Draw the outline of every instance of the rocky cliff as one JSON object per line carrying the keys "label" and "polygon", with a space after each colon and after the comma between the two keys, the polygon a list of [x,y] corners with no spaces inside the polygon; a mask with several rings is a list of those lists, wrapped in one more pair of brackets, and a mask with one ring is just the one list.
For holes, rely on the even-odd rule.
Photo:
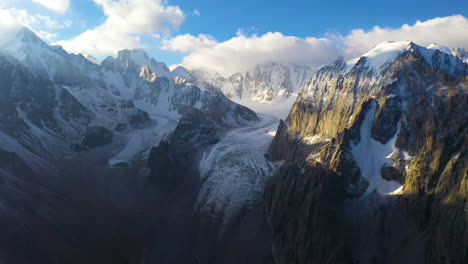
{"label": "rocky cliff", "polygon": [[466,122],[468,65],[451,55],[436,49],[428,49],[409,42],[387,42],[379,45],[361,57],[347,62],[341,59],[317,72],[307,83],[294,104],[286,121],[280,123],[277,133],[269,150],[271,159],[287,162],[270,181],[266,191],[266,204],[267,216],[274,235],[273,250],[276,263],[463,263],[467,260],[468,236],[468,206]]}

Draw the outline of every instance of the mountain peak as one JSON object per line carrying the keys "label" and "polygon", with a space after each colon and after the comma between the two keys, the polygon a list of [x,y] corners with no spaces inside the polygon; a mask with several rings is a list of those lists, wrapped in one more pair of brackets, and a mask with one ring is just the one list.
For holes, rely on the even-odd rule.
{"label": "mountain peak", "polygon": [[82,54],[84,55],[84,59],[85,58],[89,61],[97,65],[100,65],[101,63],[101,61],[100,61],[94,57],[88,54]]}
{"label": "mountain peak", "polygon": [[178,65],[180,66],[175,67],[171,72],[173,76],[177,76],[182,77],[190,81],[192,78],[190,74],[187,69],[186,69],[182,66]]}
{"label": "mountain peak", "polygon": [[118,61],[127,65],[132,64],[136,64],[134,65],[141,66],[149,63],[149,57],[145,51],[140,49],[134,49],[132,50],[126,49],[118,52],[117,58],[117,62]]}
{"label": "mountain peak", "polygon": [[399,55],[417,46],[411,41],[386,41],[378,44],[376,46],[359,57],[351,60],[347,64],[352,68],[364,57],[367,65],[376,72],[380,72],[381,68],[391,62]]}
{"label": "mountain peak", "polygon": [[22,27],[18,32],[17,34],[17,38],[16,39],[26,43],[43,43],[45,44],[32,30],[26,27]]}
{"label": "mountain peak", "polygon": [[[358,65],[362,66],[364,65],[368,67],[376,73],[379,73],[392,63],[398,56],[408,51],[417,53],[423,57],[427,64],[435,68],[444,68],[449,73],[455,71],[456,65],[460,64],[462,61],[453,56],[453,52],[447,47],[440,45],[432,44],[427,47],[418,45],[411,41],[387,41],[378,44],[373,48],[359,57],[348,61],[347,66],[348,71]],[[441,61],[441,56],[448,56],[448,58],[443,60],[444,62]]]}
{"label": "mountain peak", "polygon": [[447,46],[439,45],[435,43],[430,44],[427,48],[427,49],[434,50],[438,50],[445,53],[449,55],[453,55],[453,54],[452,50],[448,47]]}

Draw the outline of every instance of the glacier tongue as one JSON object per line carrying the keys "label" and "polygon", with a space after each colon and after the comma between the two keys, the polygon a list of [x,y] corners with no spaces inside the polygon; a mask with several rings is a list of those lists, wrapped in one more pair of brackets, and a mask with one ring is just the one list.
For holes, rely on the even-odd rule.
{"label": "glacier tongue", "polygon": [[393,138],[384,145],[372,138],[371,133],[372,122],[376,112],[376,104],[374,100],[371,107],[366,114],[360,129],[361,141],[357,144],[352,143],[352,154],[361,171],[361,176],[368,180],[369,185],[365,193],[369,193],[375,190],[382,194],[388,194],[393,192],[401,187],[401,184],[394,181],[387,181],[382,178],[381,171],[382,166],[386,164],[390,165],[393,161],[388,157],[396,150],[395,143],[399,132],[399,128],[393,137]]}
{"label": "glacier tongue", "polygon": [[275,168],[274,164],[266,159],[265,154],[276,130],[278,119],[274,117],[262,115],[260,122],[250,126],[234,129],[229,132],[211,149],[204,153],[203,159],[201,160],[199,168],[202,184],[198,199],[196,206],[201,213],[215,217],[223,216],[223,223],[225,224],[239,213],[244,208],[256,202],[262,194],[266,181],[274,172]]}

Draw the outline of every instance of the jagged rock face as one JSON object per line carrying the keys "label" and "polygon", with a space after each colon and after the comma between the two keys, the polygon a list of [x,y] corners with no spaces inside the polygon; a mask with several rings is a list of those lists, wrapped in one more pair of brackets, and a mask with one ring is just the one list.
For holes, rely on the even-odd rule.
{"label": "jagged rock face", "polygon": [[[124,50],[119,52],[116,58],[109,57],[99,64],[91,62],[82,55],[67,54],[61,47],[49,46],[28,29],[24,28],[18,32],[17,37],[1,46],[0,50],[7,54],[1,69],[3,89],[7,89],[3,98],[6,103],[2,105],[0,115],[6,116],[2,126],[9,126],[7,134],[13,138],[11,145],[19,144],[23,145],[41,159],[45,159],[51,165],[57,158],[72,155],[74,150],[83,150],[82,143],[87,127],[98,125],[117,133],[115,145],[123,144],[121,140],[129,140],[128,134],[140,132],[156,123],[153,119],[161,116],[171,119],[175,124],[181,116],[184,107],[196,107],[206,113],[212,112],[226,126],[236,126],[244,122],[256,120],[256,116],[250,111],[234,103],[218,92],[212,92],[201,89],[190,82],[190,76],[184,68],[178,66],[173,73],[164,64],[151,58],[142,50]],[[133,152],[148,153],[152,145],[146,145]],[[19,153],[24,160],[32,160],[32,154]],[[144,135],[147,140],[154,141]],[[13,146],[7,150],[13,151]]]}
{"label": "jagged rock face", "polygon": [[196,84],[207,89],[219,89],[227,96],[235,101],[245,99],[261,102],[283,101],[296,94],[303,85],[306,79],[312,75],[313,70],[307,66],[291,65],[285,65],[277,63],[268,63],[257,65],[253,70],[243,73],[236,73],[228,77],[224,77],[219,74],[212,74],[201,71],[195,71],[191,73]]}
{"label": "jagged rock face", "polygon": [[273,235],[273,243],[272,247],[275,263],[338,263],[338,256],[340,248],[339,240],[336,242],[335,215],[343,194],[342,186],[339,182],[340,178],[332,171],[325,168],[319,164],[315,165],[303,164],[289,164],[282,167],[279,171],[270,181],[265,192],[265,201],[267,216]]}
{"label": "jagged rock face", "polygon": [[[2,95],[0,102],[0,133],[5,135],[2,139],[3,145],[10,151],[19,151],[22,157],[37,155],[44,158],[53,158],[61,155],[67,148],[67,141],[77,140],[95,115],[75,99],[65,88],[50,81],[46,72],[36,69],[30,69],[9,55],[0,55],[0,83]],[[20,146],[26,147],[25,151],[20,151]]]}
{"label": "jagged rock face", "polygon": [[[183,179],[182,174],[187,173],[186,171],[194,166],[194,162],[198,152],[202,150],[203,148],[216,143],[219,137],[218,125],[212,120],[208,118],[199,110],[195,108],[187,108],[178,125],[167,142],[165,141],[161,142],[159,146],[152,149],[148,163],[151,170],[151,176],[156,185],[169,185],[177,183]],[[196,175],[193,170],[191,173]]]}
{"label": "jagged rock face", "polygon": [[83,140],[82,143],[85,147],[93,148],[94,147],[103,146],[108,144],[112,141],[113,135],[112,131],[100,126],[90,126],[89,128],[88,126]]}
{"label": "jagged rock face", "polygon": [[453,52],[454,56],[458,57],[461,60],[465,62],[468,62],[468,51],[465,49],[459,48],[454,51]]}
{"label": "jagged rock face", "polygon": [[[467,207],[466,126],[468,65],[453,57],[437,50],[429,50],[409,42],[406,50],[377,69],[373,67],[373,57],[361,57],[351,69],[342,59],[320,70],[307,83],[296,101],[286,122],[281,122],[270,149],[270,157],[276,160],[285,160],[289,165],[280,171],[268,188],[266,206],[276,239],[273,246],[277,263],[288,263],[283,256],[290,256],[289,262],[301,263],[330,261],[346,263],[350,260],[385,263],[390,260],[380,259],[393,249],[398,256],[413,256],[412,261],[403,258],[396,262],[463,263],[467,257]],[[375,243],[388,239],[390,234],[386,232],[376,234],[366,230],[364,217],[349,212],[349,201],[354,201],[353,208],[362,213],[372,194],[382,198],[379,206],[402,217],[390,220],[389,216],[380,216],[384,231],[392,221],[402,222],[406,227],[396,231],[399,235],[374,256],[364,249],[353,247],[349,240],[361,241],[362,237],[371,234]],[[306,238],[304,243],[294,244],[290,235],[280,232],[281,228],[291,228],[289,233],[298,234],[307,229],[309,223],[326,223],[334,225],[332,229],[345,230],[345,216],[359,219],[347,230],[357,233],[350,237],[331,231],[322,237],[312,235]],[[303,188],[296,185],[298,181],[318,181],[307,190],[302,192],[300,203],[304,208],[288,223],[282,223],[278,217],[289,210],[284,204],[292,203],[290,196]],[[321,189],[315,187],[328,184],[337,185],[339,199],[320,198]],[[333,201],[338,209],[331,214],[334,222],[316,214],[323,204]],[[305,172],[317,167],[322,167],[332,172],[297,173],[299,164]],[[404,185],[397,196],[389,198],[386,193],[396,190],[400,183]],[[396,246],[402,243],[411,244],[414,253]],[[319,248],[328,248],[330,254],[323,253]],[[305,218],[304,223],[290,224]],[[334,246],[329,247],[331,238],[335,240]],[[443,219],[451,219],[450,225]],[[308,256],[300,252],[311,252]]]}

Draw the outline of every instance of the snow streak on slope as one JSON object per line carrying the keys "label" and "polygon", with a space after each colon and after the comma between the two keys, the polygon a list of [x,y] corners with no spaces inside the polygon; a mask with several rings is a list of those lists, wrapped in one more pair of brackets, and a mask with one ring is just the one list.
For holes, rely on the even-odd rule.
{"label": "snow streak on slope", "polygon": [[261,121],[251,126],[235,129],[229,132],[223,137],[219,143],[205,153],[199,167],[202,184],[197,203],[197,208],[204,214],[216,217],[223,213],[223,222],[228,221],[246,207],[258,200],[263,191],[266,181],[274,172],[275,168],[274,164],[266,159],[265,154],[276,130],[278,119],[270,116],[260,115]]}
{"label": "snow streak on slope", "polygon": [[376,111],[376,103],[373,101],[371,109],[369,109],[363,122],[360,129],[360,135],[361,139],[360,142],[356,145],[352,143],[352,154],[361,171],[361,176],[369,181],[369,185],[365,193],[369,193],[375,190],[382,194],[387,194],[393,192],[402,186],[398,183],[393,181],[387,181],[381,177],[381,168],[386,164],[391,165],[393,161],[388,157],[396,150],[395,143],[399,130],[399,128],[393,137],[393,138],[383,145],[371,137],[371,130],[372,124]]}
{"label": "snow streak on slope", "polygon": [[148,156],[152,147],[154,146],[158,146],[161,140],[168,135],[168,133],[174,130],[177,125],[177,121],[167,117],[154,115],[149,117],[154,121],[152,126],[140,129],[130,131],[126,136],[125,145],[116,155],[109,160],[108,164],[112,167],[120,163],[125,163],[129,164],[135,160],[139,160]]}

